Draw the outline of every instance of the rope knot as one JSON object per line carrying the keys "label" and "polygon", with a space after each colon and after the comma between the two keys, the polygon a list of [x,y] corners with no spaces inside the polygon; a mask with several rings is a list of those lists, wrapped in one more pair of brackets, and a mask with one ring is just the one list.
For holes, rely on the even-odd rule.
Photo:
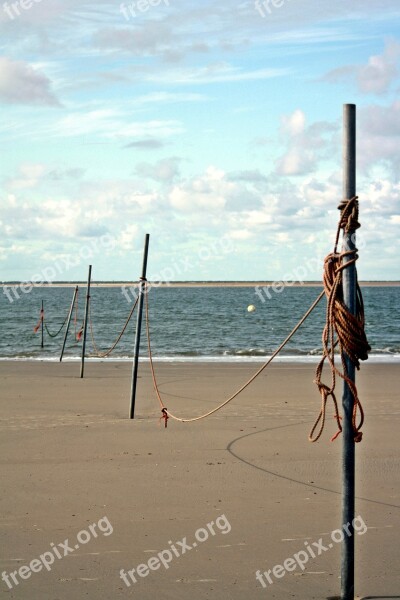
{"label": "rope knot", "polygon": [[164,427],[167,428],[167,424],[169,417],[166,406],[161,409],[162,415],[160,418],[160,420],[164,419]]}
{"label": "rope knot", "polygon": [[337,208],[341,211],[340,222],[339,227],[347,233],[350,231],[354,231],[361,226],[358,220],[359,212],[358,198],[359,197],[355,196],[348,200],[342,200]]}

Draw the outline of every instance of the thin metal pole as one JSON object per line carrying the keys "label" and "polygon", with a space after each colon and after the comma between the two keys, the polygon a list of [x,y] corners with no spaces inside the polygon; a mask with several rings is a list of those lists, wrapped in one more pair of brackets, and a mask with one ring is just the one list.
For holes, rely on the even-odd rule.
{"label": "thin metal pole", "polygon": [[84,364],[86,344],[87,325],[88,321],[88,314],[90,298],[90,293],[91,275],[92,265],[89,265],[86,300],[85,307],[84,327],[83,336],[82,348],[81,365],[80,377],[83,378],[84,372]]}
{"label": "thin metal pole", "polygon": [[41,304],[41,348],[44,348],[44,302],[42,299]]}
{"label": "thin metal pole", "polygon": [[[354,398],[349,386],[344,382],[342,402],[343,411],[342,460],[342,483],[343,487],[342,508],[342,526],[349,524],[349,530],[344,537],[342,545],[341,574],[341,600],[354,600],[354,570],[355,566],[354,549],[354,529],[353,525],[355,513],[355,446],[352,419],[353,414]],[[343,196],[347,201],[356,195],[356,105],[346,103],[343,107]],[[354,263],[343,270],[343,290],[344,302],[350,312],[354,315],[356,311],[356,268]],[[355,250],[355,230],[343,233],[342,251]],[[349,379],[355,383],[355,367],[346,354],[345,362]],[[353,256],[343,257],[344,263],[349,261]]]}
{"label": "thin metal pole", "polygon": [[70,309],[67,324],[60,357],[60,362],[62,361],[63,355],[65,348],[66,343],[70,325],[70,323],[78,291],[78,286],[76,286],[73,296]]}
{"label": "thin metal pole", "polygon": [[134,419],[135,405],[139,358],[141,330],[143,307],[143,302],[145,290],[145,284],[147,268],[147,264],[149,241],[150,235],[146,233],[144,248],[142,272],[139,290],[139,294],[138,309],[135,342],[134,356],[132,378],[131,393],[130,410],[129,415],[130,419]]}

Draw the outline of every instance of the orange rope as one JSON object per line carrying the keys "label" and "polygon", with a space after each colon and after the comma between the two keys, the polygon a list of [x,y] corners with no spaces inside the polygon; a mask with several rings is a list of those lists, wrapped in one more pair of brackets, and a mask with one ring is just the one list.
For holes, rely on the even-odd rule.
{"label": "orange rope", "polygon": [[311,313],[323,297],[325,292],[322,292],[313,303],[297,324],[292,331],[282,343],[274,352],[270,358],[259,368],[253,376],[225,401],[213,409],[202,415],[192,418],[180,418],[171,413],[165,406],[162,399],[157,382],[153,362],[150,338],[148,300],[148,293],[145,294],[146,323],[149,357],[154,389],[162,409],[163,414],[177,421],[184,422],[193,422],[207,417],[221,409],[235,398],[255,380],[261,373],[272,361],[289,341]]}
{"label": "orange rope", "polygon": [[53,338],[57,337],[63,328],[67,321],[69,312],[68,311],[63,322],[59,329],[56,333],[51,333],[45,321],[44,322],[44,326],[49,337]]}
{"label": "orange rope", "polygon": [[36,333],[38,332],[42,322],[44,322],[44,311],[42,308],[40,311],[40,315],[39,320],[37,324],[33,329],[34,333]]}
{"label": "orange rope", "polygon": [[[334,392],[337,374],[348,384],[354,399],[353,419],[354,437],[356,442],[361,441],[362,435],[360,429],[363,423],[364,415],[355,384],[348,377],[344,356],[348,356],[355,366],[359,369],[359,360],[366,360],[370,349],[364,330],[364,317],[362,295],[357,281],[357,308],[355,317],[349,312],[343,301],[342,278],[343,269],[354,263],[358,257],[355,250],[338,254],[337,249],[341,227],[345,232],[359,228],[357,196],[342,203],[340,207],[342,211],[337,231],[334,252],[326,257],[324,264],[324,289],[287,337],[271,356],[256,372],[253,376],[225,401],[206,413],[194,418],[181,418],[176,416],[165,407],[159,389],[155,373],[151,347],[149,317],[148,293],[145,294],[146,325],[149,357],[154,389],[160,404],[166,428],[168,417],[180,422],[192,422],[208,417],[229,403],[251,384],[279,353],[293,336],[325,295],[327,296],[327,316],[322,338],[323,346],[323,357],[317,368],[315,382],[318,386],[322,397],[322,404],[319,415],[309,435],[309,440],[314,442],[318,440],[323,432],[326,416],[326,406],[329,395],[334,403],[334,413],[339,429],[332,439],[336,439],[342,430],[338,406]],[[331,387],[321,382],[322,369],[326,358],[331,366]],[[340,348],[343,372],[336,368],[334,360],[334,351],[338,344]],[[360,423],[356,425],[357,411],[360,410]],[[320,428],[316,436],[313,435],[319,423]],[[343,257],[354,256],[344,263]]]}
{"label": "orange rope", "polygon": [[[344,269],[355,263],[358,258],[357,249],[340,253],[337,250],[341,228],[346,232],[353,231],[359,227],[358,218],[358,207],[357,196],[341,204],[342,212],[336,235],[334,251],[325,258],[324,265],[324,291],[327,297],[326,321],[322,336],[323,356],[317,367],[315,382],[319,389],[322,400],[319,414],[309,434],[309,441],[316,442],[321,436],[325,425],[327,400],[331,396],[334,406],[334,414],[338,427],[337,433],[332,437],[332,441],[338,437],[342,430],[341,419],[335,394],[336,374],[346,382],[354,399],[352,422],[354,433],[354,440],[359,443],[362,438],[361,428],[364,421],[364,414],[355,383],[348,376],[344,355],[348,356],[351,362],[359,370],[361,360],[367,360],[370,349],[364,330],[364,309],[361,291],[357,281],[356,288],[356,315],[350,313],[343,301],[342,273]],[[321,381],[325,359],[329,363],[331,370],[331,383],[329,387]],[[342,366],[342,372],[335,366],[335,348],[339,344]],[[361,414],[357,425],[357,414],[358,410]],[[346,262],[342,261],[346,257],[352,257]],[[319,425],[318,433],[314,433]]]}
{"label": "orange rope", "polygon": [[91,308],[89,305],[89,322],[92,342],[94,350],[96,354],[95,355],[99,358],[104,358],[108,356],[115,348],[119,342],[123,335],[128,325],[131,318],[136,307],[138,302],[138,297],[133,306],[125,323],[121,332],[115,341],[109,349],[103,352],[100,352],[95,342],[94,337],[92,322],[91,315]]}
{"label": "orange rope", "polygon": [[75,339],[78,343],[80,341],[82,336],[83,332],[84,323],[82,321],[82,324],[78,332],[77,330],[78,310],[78,298],[79,290],[78,290],[76,295],[75,306],[74,327],[74,331]]}

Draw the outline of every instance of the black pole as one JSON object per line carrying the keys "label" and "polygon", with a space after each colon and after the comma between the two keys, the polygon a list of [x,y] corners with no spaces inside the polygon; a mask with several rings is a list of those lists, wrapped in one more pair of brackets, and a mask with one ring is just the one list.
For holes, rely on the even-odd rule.
{"label": "black pole", "polygon": [[[342,527],[349,524],[349,532],[344,537],[342,547],[341,574],[341,600],[354,600],[354,570],[355,566],[354,549],[354,529],[353,524],[355,513],[355,446],[353,425],[352,421],[354,401],[354,397],[348,384],[344,382],[342,402],[343,411],[342,474],[343,491],[342,506]],[[346,201],[356,196],[356,105],[346,103],[343,107],[343,196]],[[343,290],[344,302],[350,312],[354,315],[356,311],[356,268],[354,263],[343,270]],[[355,230],[343,233],[343,241],[342,248],[343,252],[355,249]],[[346,354],[344,358],[349,379],[355,383],[355,367]],[[352,255],[343,258],[344,264],[352,259]]]}
{"label": "black pole", "polygon": [[142,272],[139,288],[139,294],[138,309],[135,342],[134,356],[132,378],[131,393],[130,410],[129,415],[130,419],[134,419],[135,405],[139,358],[141,330],[143,307],[143,303],[146,281],[147,264],[149,241],[150,235],[146,233],[144,248]]}
{"label": "black pole", "polygon": [[86,344],[87,325],[88,321],[88,314],[90,298],[90,293],[91,275],[92,265],[89,265],[86,300],[85,307],[84,327],[83,334],[82,351],[81,362],[81,366],[80,377],[83,378],[84,372],[84,364]]}
{"label": "black pole", "polygon": [[41,304],[41,348],[44,348],[44,302],[42,299]]}
{"label": "black pole", "polygon": [[70,325],[70,323],[78,291],[78,286],[76,286],[73,296],[69,313],[66,330],[65,332],[61,353],[59,361],[61,362],[63,357],[68,334]]}

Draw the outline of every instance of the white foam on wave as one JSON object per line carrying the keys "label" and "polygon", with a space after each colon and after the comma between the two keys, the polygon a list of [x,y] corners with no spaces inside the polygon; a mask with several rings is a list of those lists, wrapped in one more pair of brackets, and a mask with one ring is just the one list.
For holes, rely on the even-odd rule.
{"label": "white foam on wave", "polygon": [[[269,356],[229,356],[225,355],[221,356],[197,356],[193,357],[172,355],[174,356],[154,356],[153,361],[161,363],[261,363],[267,362]],[[276,357],[273,362],[286,363],[318,363],[321,357],[317,355],[286,355]],[[400,363],[400,353],[397,354],[386,354],[370,355],[367,361],[360,364],[377,363]],[[59,362],[59,357],[38,356],[36,357],[0,357],[0,361],[35,362]],[[96,358],[85,358],[85,362],[132,362],[133,356],[121,356],[106,359]],[[63,362],[79,362],[82,358],[77,356],[73,357],[63,357]],[[149,362],[148,357],[140,357],[140,362]]]}

